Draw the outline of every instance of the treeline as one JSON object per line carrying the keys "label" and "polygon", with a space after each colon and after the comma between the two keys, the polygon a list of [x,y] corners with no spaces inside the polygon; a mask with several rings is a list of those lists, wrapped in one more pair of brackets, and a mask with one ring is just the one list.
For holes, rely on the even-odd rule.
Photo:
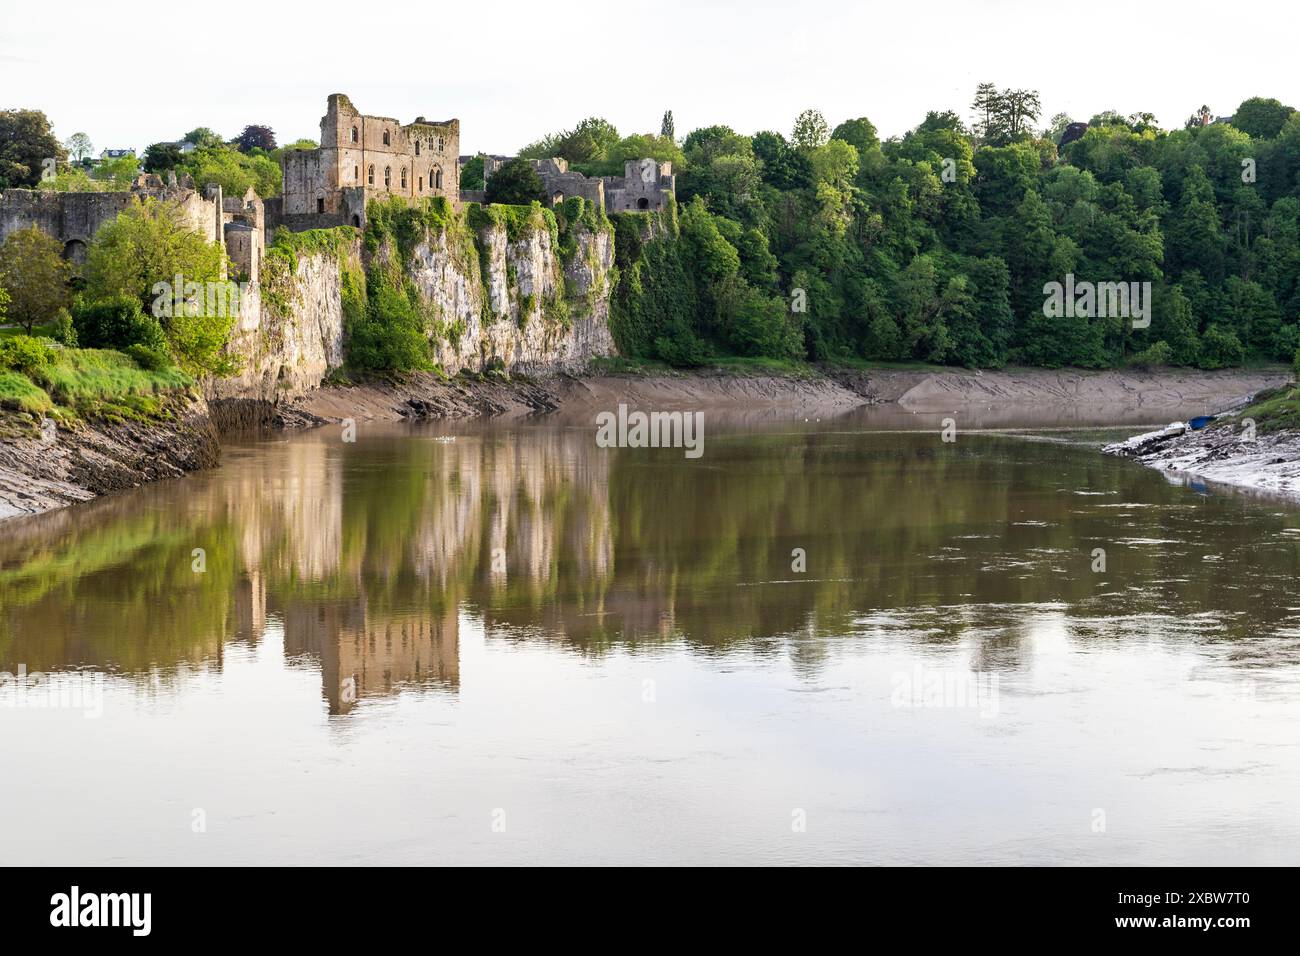
{"label": "treeline", "polygon": [[95,160],[95,146],[86,134],[78,131],[60,143],[42,110],[0,110],[0,188],[26,188],[70,192],[125,190],[139,173],[191,175],[196,184],[220,183],[226,195],[243,196],[250,187],[264,199],[278,194],[282,186],[281,157],[286,150],[317,148],[315,141],[302,139],[278,148],[273,130],[263,125],[249,125],[235,138],[227,140],[208,127],[195,127],[178,140],[152,143],[139,158],[131,151]]}
{"label": "treeline", "polygon": [[[789,137],[769,130],[748,136],[721,125],[694,130],[679,146],[668,136],[637,138],[646,155],[677,161],[679,213],[652,227],[624,215],[616,245],[621,277],[614,309],[615,334],[626,353],[688,366],[725,354],[820,360],[917,361],[985,367],[1014,363],[1106,367],[1128,362],[1217,368],[1251,360],[1292,360],[1300,340],[1300,116],[1276,100],[1248,99],[1231,118],[1216,118],[1204,107],[1179,130],[1160,130],[1151,114],[1100,113],[1083,126],[1060,114],[1038,131],[1038,94],[983,85],[975,95],[973,129],[951,112],[933,112],[906,135],[881,141],[868,118],[850,119],[832,129],[816,110],[800,115]],[[1150,326],[1138,329],[1126,315],[1048,315],[1044,285],[1070,276],[1078,283],[1151,283]],[[593,170],[631,145],[600,120],[529,146],[530,153],[557,146]]]}

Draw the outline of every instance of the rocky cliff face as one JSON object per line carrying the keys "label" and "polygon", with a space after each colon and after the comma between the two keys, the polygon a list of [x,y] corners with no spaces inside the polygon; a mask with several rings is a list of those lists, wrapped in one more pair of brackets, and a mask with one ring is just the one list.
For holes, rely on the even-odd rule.
{"label": "rocky cliff face", "polygon": [[434,358],[448,375],[467,369],[479,371],[494,365],[531,374],[579,370],[592,358],[616,354],[608,326],[610,274],[614,262],[611,231],[575,228],[573,254],[566,264],[547,229],[536,229],[511,241],[505,226],[493,225],[478,230],[475,241],[479,252],[478,269],[460,260],[449,246],[448,232],[436,234],[416,246],[407,268],[422,298],[432,305],[441,322],[433,340]]}
{"label": "rocky cliff face", "polygon": [[[229,378],[209,379],[204,386],[209,400],[217,403],[238,400],[273,404],[302,395],[318,386],[330,371],[343,365],[344,329],[342,302],[342,268],[339,257],[326,252],[298,256],[286,276],[268,275],[262,283],[250,283],[242,295],[241,312],[226,349],[240,364],[239,372]],[[359,244],[354,239],[350,258],[359,258]]]}
{"label": "rocky cliff face", "polygon": [[[531,375],[577,371],[595,357],[617,354],[608,324],[613,276],[613,233],[607,222],[573,224],[562,239],[537,209],[526,223],[489,222],[471,230],[460,217],[448,227],[425,229],[401,266],[429,315],[432,358],[447,375],[499,367]],[[309,393],[345,361],[345,272],[363,275],[363,241],[346,229],[346,237],[319,249],[299,234],[299,249],[269,249],[260,283],[249,284],[227,351],[241,366],[234,376],[206,381],[205,392],[223,426],[251,423],[271,408]],[[390,263],[399,252],[391,239],[371,244],[365,259]]]}

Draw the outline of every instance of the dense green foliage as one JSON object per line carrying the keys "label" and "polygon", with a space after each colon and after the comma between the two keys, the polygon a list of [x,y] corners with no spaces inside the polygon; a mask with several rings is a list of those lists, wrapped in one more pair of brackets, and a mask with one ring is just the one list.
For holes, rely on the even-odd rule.
{"label": "dense green foliage", "polygon": [[[211,299],[204,291],[195,307],[172,309],[173,287],[179,277],[186,295],[191,286],[203,290],[225,288],[222,249],[193,230],[182,209],[173,203],[150,200],[127,207],[116,219],[100,228],[90,246],[85,271],[84,302],[91,304],[131,297],[158,320],[165,334],[168,347],[183,368],[194,373],[227,374],[235,369],[232,360],[222,351],[236,317],[229,309],[208,308]],[[221,299],[237,301],[233,292]]]}
{"label": "dense green foliage", "polygon": [[72,312],[78,345],[86,348],[127,350],[131,346],[141,346],[156,352],[166,353],[167,343],[164,332],[158,320],[142,311],[138,299],[127,295],[90,302],[78,303]]}
{"label": "dense green foliage", "polygon": [[483,154],[477,154],[469,159],[460,169],[460,189],[473,191],[484,189],[484,158]]}
{"label": "dense green foliage", "polygon": [[[1009,362],[1106,368],[1127,362],[1216,368],[1248,361],[1291,359],[1300,343],[1300,115],[1273,100],[1252,99],[1243,104],[1235,123],[1219,122],[1162,132],[1148,114],[1098,114],[1081,138],[1056,148],[1069,117],[1057,115],[1045,135],[1030,130],[1040,107],[1033,91],[999,91],[986,84],[976,96],[978,134],[950,113],[933,113],[906,135],[881,142],[867,118],[852,119],[832,129],[814,110],[800,115],[790,139],[769,130],[749,137],[722,126],[696,130],[685,138],[678,180],[680,223],[619,219],[617,253],[620,276],[613,317],[616,337],[628,355],[689,364],[720,353],[942,363],[992,367]],[[1113,315],[1052,317],[1045,308],[1046,285],[1069,276],[1079,283],[1152,283],[1150,327]]]}
{"label": "dense green foliage", "polygon": [[[53,174],[66,166],[67,151],[54,135],[46,115],[39,110],[8,109],[0,111],[0,188],[23,187],[36,187],[44,176]],[[47,169],[48,160],[54,160],[54,169]]]}
{"label": "dense green foliage", "polygon": [[[199,128],[186,135],[186,141],[193,142],[198,148],[186,154],[178,144],[167,142],[153,143],[146,149],[143,159],[143,167],[146,172],[164,174],[169,171],[191,175],[198,185],[219,184],[227,196],[244,196],[251,187],[262,198],[278,195],[282,186],[282,171],[273,136],[267,137],[255,132],[246,140],[242,137],[228,145],[208,129]],[[270,147],[258,146],[258,142],[270,142]],[[248,130],[265,130],[265,127],[249,127]]]}
{"label": "dense green foliage", "polygon": [[568,161],[573,169],[590,176],[623,175],[625,161],[650,157],[663,161],[682,162],[683,156],[673,137],[673,122],[670,110],[664,117],[659,135],[635,135],[621,137],[615,127],[604,119],[593,117],[583,120],[572,129],[550,134],[520,150],[519,157],[527,159],[563,158]]}
{"label": "dense green foliage", "polygon": [[493,204],[526,205],[541,198],[544,190],[542,180],[527,160],[517,158],[502,164],[487,180],[485,190],[486,203]]}

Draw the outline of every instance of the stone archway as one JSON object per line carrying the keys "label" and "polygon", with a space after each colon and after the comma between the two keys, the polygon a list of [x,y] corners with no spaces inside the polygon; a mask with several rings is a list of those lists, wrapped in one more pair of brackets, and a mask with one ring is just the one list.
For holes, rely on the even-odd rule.
{"label": "stone archway", "polygon": [[87,245],[85,241],[80,239],[71,239],[64,244],[62,255],[64,259],[78,265],[83,265],[87,257]]}

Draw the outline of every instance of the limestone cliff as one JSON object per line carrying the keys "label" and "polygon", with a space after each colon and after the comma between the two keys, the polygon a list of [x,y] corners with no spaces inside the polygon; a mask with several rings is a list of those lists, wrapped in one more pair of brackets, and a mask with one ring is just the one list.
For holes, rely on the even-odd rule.
{"label": "limestone cliff", "polygon": [[577,225],[571,228],[568,262],[552,233],[544,227],[519,231],[512,240],[509,226],[491,222],[476,229],[477,270],[450,247],[448,231],[432,234],[416,246],[407,267],[421,298],[430,304],[439,320],[432,341],[435,360],[448,375],[467,369],[477,372],[494,365],[531,374],[579,370],[595,357],[615,354],[608,326],[610,271],[614,263],[611,230]]}
{"label": "limestone cliff", "polygon": [[340,235],[329,248],[291,250],[283,246],[269,251],[259,281],[245,284],[241,298],[241,310],[225,351],[239,364],[237,374],[205,382],[208,399],[216,402],[242,400],[273,404],[301,395],[319,386],[330,371],[344,364],[343,274],[349,263],[359,263],[359,240]]}
{"label": "limestone cliff", "polygon": [[363,234],[350,227],[292,233],[281,230],[265,252],[259,281],[249,282],[226,352],[240,366],[234,375],[205,382],[205,391],[227,425],[258,417],[249,406],[271,407],[307,394],[346,362],[350,311],[382,326],[393,319],[379,303],[395,301],[377,294],[377,283],[388,283],[401,294],[398,303],[413,299],[430,344],[430,358],[444,374],[502,368],[535,376],[580,370],[593,358],[617,354],[608,324],[614,264],[613,231],[605,217],[579,199],[567,202],[559,217],[539,207],[476,207],[454,213],[449,206],[379,209]]}

